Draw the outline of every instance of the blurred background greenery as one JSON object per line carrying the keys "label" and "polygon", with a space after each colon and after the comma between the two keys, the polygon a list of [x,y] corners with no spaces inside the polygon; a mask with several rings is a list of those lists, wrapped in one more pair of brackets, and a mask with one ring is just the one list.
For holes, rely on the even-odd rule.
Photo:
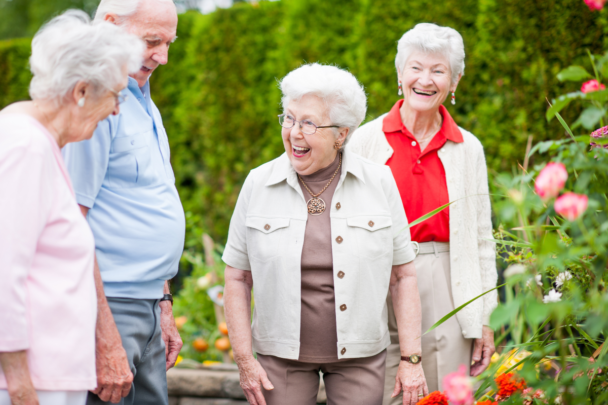
{"label": "blurred background greenery", "polygon": [[[567,137],[557,120],[546,122],[547,101],[560,94],[578,90],[580,83],[558,82],[555,75],[567,66],[586,63],[587,50],[601,55],[608,46],[608,21],[606,10],[592,13],[582,0],[454,0],[432,1],[360,0],[263,0],[257,1],[229,1],[213,12],[205,14],[192,10],[180,14],[177,41],[171,47],[169,64],[158,69],[151,79],[153,97],[162,114],[169,137],[176,182],[188,219],[186,245],[181,274],[195,273],[188,280],[176,280],[186,299],[175,306],[179,315],[188,316],[193,323],[186,342],[200,335],[211,341],[220,334],[209,325],[216,323],[205,289],[197,287],[195,280],[212,271],[221,277],[221,265],[206,266],[203,259],[202,234],[207,232],[218,243],[214,253],[217,257],[226,238],[230,218],[243,181],[251,169],[280,155],[283,151],[277,116],[281,111],[277,80],[303,63],[318,62],[338,65],[351,71],[364,86],[368,95],[367,121],[387,112],[398,99],[394,60],[397,42],[404,32],[421,22],[432,22],[453,27],[463,35],[467,52],[465,74],[456,93],[457,105],[445,104],[458,124],[474,133],[484,145],[492,182],[499,172],[515,170],[523,162],[528,141],[535,143],[548,139],[558,140]],[[31,37],[46,20],[68,8],[79,8],[93,14],[99,0],[0,0],[0,109],[14,101],[28,99],[28,86],[31,76],[28,67]],[[583,109],[573,106],[562,113],[567,122],[574,122]],[[190,304],[206,308],[198,322],[191,319],[193,310]],[[197,1],[180,1],[180,11],[196,7]],[[219,358],[219,351],[209,356],[191,354],[198,359]],[[533,155],[528,165],[533,166],[542,157]]]}

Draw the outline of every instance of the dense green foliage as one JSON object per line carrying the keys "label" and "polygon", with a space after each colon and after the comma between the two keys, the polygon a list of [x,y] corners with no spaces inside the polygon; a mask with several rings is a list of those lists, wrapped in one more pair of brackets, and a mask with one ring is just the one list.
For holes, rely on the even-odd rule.
{"label": "dense green foliage", "polygon": [[[446,105],[458,123],[478,136],[484,145],[491,171],[508,170],[523,158],[527,139],[531,134],[535,142],[565,135],[556,120],[549,122],[543,119],[549,100],[562,93],[577,90],[580,84],[556,82],[555,76],[563,67],[583,59],[587,48],[598,54],[606,45],[605,34],[608,28],[605,12],[592,13],[581,0],[566,0],[558,2],[531,2],[523,0],[446,0],[442,2],[399,2],[387,0],[283,0],[279,2],[241,3],[232,8],[205,15],[190,12],[180,15],[179,40],[172,46],[169,65],[158,69],[152,78],[153,96],[163,115],[170,139],[177,184],[186,210],[197,214],[203,228],[220,242],[226,237],[229,219],[241,185],[249,170],[279,155],[283,149],[276,116],[281,110],[277,80],[302,63],[318,61],[346,67],[359,78],[369,95],[368,120],[388,111],[398,98],[394,62],[396,42],[405,31],[422,21],[452,26],[463,34],[467,53],[465,74],[458,89],[456,106]],[[0,44],[0,107],[18,99],[26,98],[28,43],[24,39]],[[572,123],[580,111],[571,107],[564,117]]]}

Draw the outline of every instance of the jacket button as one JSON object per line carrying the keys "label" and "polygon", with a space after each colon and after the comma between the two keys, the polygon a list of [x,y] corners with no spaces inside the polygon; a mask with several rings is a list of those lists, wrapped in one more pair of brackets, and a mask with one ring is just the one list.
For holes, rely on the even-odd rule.
{"label": "jacket button", "polygon": [[341,204],[338,202],[335,207],[336,207],[337,211],[338,210],[341,208]]}
{"label": "jacket button", "polygon": [[417,164],[420,164],[422,162],[419,160],[417,160]]}
{"label": "jacket button", "polygon": [[338,277],[338,278],[342,279],[345,275],[345,274],[343,271],[339,271],[337,275]]}
{"label": "jacket button", "polygon": [[340,236],[339,235],[336,239],[336,241],[339,245],[340,244],[343,242],[343,238]]}
{"label": "jacket button", "polygon": [[370,220],[368,224],[371,228],[372,227],[375,225],[373,221]]}
{"label": "jacket button", "polygon": [[348,307],[344,304],[343,303],[340,307],[340,308],[341,311],[345,311],[347,308]]}
{"label": "jacket button", "polygon": [[267,231],[272,227],[268,224],[266,224],[264,227],[265,230]]}
{"label": "jacket button", "polygon": [[416,142],[414,141],[412,141],[411,144],[412,146],[416,146]]}
{"label": "jacket button", "polygon": [[343,356],[346,352],[346,348],[342,348],[341,352],[340,352]]}

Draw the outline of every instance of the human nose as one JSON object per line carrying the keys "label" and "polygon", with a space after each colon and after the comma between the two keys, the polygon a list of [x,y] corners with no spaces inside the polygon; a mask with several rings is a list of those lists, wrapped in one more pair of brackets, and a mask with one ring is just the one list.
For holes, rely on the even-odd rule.
{"label": "human nose", "polygon": [[168,60],[168,48],[164,47],[153,55],[151,59],[158,63],[158,64],[163,65],[167,64]]}
{"label": "human nose", "polygon": [[294,137],[303,137],[303,133],[301,129],[301,125],[300,123],[296,121],[293,126],[290,130],[291,136]]}

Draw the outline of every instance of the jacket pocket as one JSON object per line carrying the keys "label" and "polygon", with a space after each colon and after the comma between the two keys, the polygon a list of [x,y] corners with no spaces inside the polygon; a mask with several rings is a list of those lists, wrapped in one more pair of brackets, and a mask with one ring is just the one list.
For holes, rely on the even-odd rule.
{"label": "jacket pocket", "polygon": [[289,237],[289,232],[290,218],[276,218],[254,217],[246,217],[247,237],[247,244],[249,256],[262,262],[266,262],[280,254],[284,253],[283,249],[285,242]]}
{"label": "jacket pocket", "polygon": [[111,187],[120,188],[125,188],[145,186],[153,183],[154,179],[154,175],[151,165],[151,151],[147,143],[147,134],[140,134],[116,138],[113,140],[110,155],[108,170],[108,182]]}
{"label": "jacket pocket", "polygon": [[360,257],[375,259],[382,256],[389,256],[393,250],[392,233],[392,221],[391,216],[369,215],[347,218],[347,224],[350,231],[354,234],[357,241],[357,252],[353,253]]}

